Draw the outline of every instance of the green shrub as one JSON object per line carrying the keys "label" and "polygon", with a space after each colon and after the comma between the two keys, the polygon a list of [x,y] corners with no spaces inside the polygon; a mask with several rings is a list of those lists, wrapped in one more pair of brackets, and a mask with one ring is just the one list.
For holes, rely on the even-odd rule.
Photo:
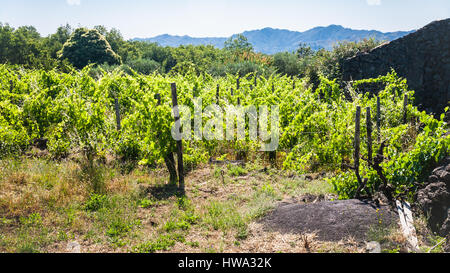
{"label": "green shrub", "polygon": [[179,234],[169,234],[167,235],[160,235],[156,240],[145,242],[134,247],[132,251],[136,253],[153,253],[157,251],[166,251],[168,250],[175,245],[176,242],[185,242],[185,239],[183,235]]}
{"label": "green shrub", "polygon": [[161,65],[157,62],[151,59],[136,59],[128,61],[127,61],[126,65],[130,68],[139,73],[146,75],[148,75],[156,71],[161,70]]}
{"label": "green shrub", "polygon": [[155,202],[153,200],[147,199],[143,199],[139,201],[139,207],[143,208],[147,208],[151,207],[155,205]]}
{"label": "green shrub", "polygon": [[222,203],[213,201],[207,208],[207,214],[204,218],[206,223],[211,225],[215,230],[221,230],[226,231],[232,228],[238,228],[246,225],[245,220],[234,205],[230,203]]}
{"label": "green shrub", "polygon": [[108,230],[106,231],[106,235],[108,235],[110,237],[117,237],[122,235],[126,233],[131,230],[134,225],[133,223],[128,223],[123,219],[119,217],[116,217],[109,226]]}
{"label": "green shrub", "polygon": [[229,176],[241,176],[247,174],[247,171],[242,167],[238,165],[228,165],[228,172]]}
{"label": "green shrub", "polygon": [[108,197],[105,195],[96,194],[92,194],[87,202],[85,203],[84,208],[89,211],[97,211],[101,208],[105,207],[108,201]]}

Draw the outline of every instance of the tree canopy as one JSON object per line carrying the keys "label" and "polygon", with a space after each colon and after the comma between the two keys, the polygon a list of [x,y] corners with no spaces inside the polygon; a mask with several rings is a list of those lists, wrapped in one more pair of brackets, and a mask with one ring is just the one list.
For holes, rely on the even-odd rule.
{"label": "tree canopy", "polygon": [[[184,45],[176,47],[162,46],[156,43],[150,43],[143,41],[125,40],[119,30],[113,28],[109,30],[105,27],[100,25],[91,30],[84,28],[74,29],[69,25],[60,26],[55,33],[43,38],[33,26],[23,26],[16,29],[6,24],[0,23],[0,63],[20,65],[26,68],[33,68],[50,70],[55,68],[62,71],[69,71],[71,66],[80,69],[87,65],[92,63],[106,71],[111,71],[118,68],[130,74],[131,69],[141,74],[162,73],[184,73],[189,71],[198,74],[207,73],[213,76],[223,76],[227,74],[231,74],[243,76],[249,73],[260,75],[269,76],[275,73],[291,76],[307,77],[313,82],[317,83],[320,75],[330,78],[340,78],[340,67],[343,60],[358,53],[368,51],[381,43],[372,39],[358,42],[347,42],[339,43],[330,51],[323,49],[315,51],[305,44],[300,44],[296,52],[284,52],[271,55],[255,52],[252,45],[243,34],[233,36],[225,42],[223,49],[208,45]],[[92,73],[101,75],[100,69],[94,68]]]}
{"label": "tree canopy", "polygon": [[101,35],[99,31],[95,29],[90,29],[80,28],[75,30],[71,37],[64,45],[61,51],[60,58],[62,59],[66,59],[77,68],[82,68],[91,63],[101,64],[106,63],[110,65],[121,64],[121,57],[112,50],[111,46],[103,35]]}
{"label": "tree canopy", "polygon": [[226,50],[239,53],[248,52],[254,51],[253,50],[253,46],[243,34],[241,34],[231,37],[226,41],[225,42],[224,46]]}

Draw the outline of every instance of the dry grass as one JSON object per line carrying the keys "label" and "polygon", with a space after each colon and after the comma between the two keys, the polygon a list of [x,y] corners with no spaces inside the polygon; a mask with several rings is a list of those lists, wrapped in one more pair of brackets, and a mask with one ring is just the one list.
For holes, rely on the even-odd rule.
{"label": "dry grass", "polygon": [[[82,252],[291,252],[299,253],[314,252],[364,252],[364,247],[351,240],[335,243],[318,241],[314,234],[285,234],[268,230],[257,221],[281,201],[307,193],[326,195],[330,193],[332,187],[319,178],[310,181],[302,177],[254,163],[240,169],[232,166],[203,166],[189,173],[186,179],[186,190],[188,199],[178,198],[172,188],[167,186],[168,174],[162,169],[153,170],[137,169],[127,175],[112,167],[100,166],[93,174],[104,187],[104,192],[98,195],[92,195],[91,181],[80,166],[72,161],[58,162],[23,158],[19,160],[6,160],[0,161],[0,242],[0,252],[67,252],[67,244],[76,240],[81,246]],[[390,234],[389,240],[402,245],[403,239],[397,234]]]}
{"label": "dry grass", "polygon": [[2,175],[0,178],[0,214],[7,217],[17,217],[39,212],[44,212],[49,206],[54,207],[64,207],[71,203],[83,201],[87,194],[86,184],[79,182],[76,176],[78,168],[76,164],[70,162],[59,164],[37,160],[32,160],[24,159],[23,161],[15,160],[5,161],[1,161],[0,167]]}

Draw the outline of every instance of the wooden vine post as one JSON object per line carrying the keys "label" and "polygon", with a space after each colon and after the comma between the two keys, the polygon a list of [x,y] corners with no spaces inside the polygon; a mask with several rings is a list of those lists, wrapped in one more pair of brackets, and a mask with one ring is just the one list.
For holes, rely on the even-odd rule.
{"label": "wooden vine post", "polygon": [[372,108],[368,107],[366,109],[366,120],[367,136],[368,159],[369,166],[370,165],[372,165],[372,130],[371,113],[371,109]]}
{"label": "wooden vine post", "polygon": [[355,151],[354,152],[354,168],[358,183],[358,187],[356,191],[355,197],[358,198],[361,190],[363,186],[361,178],[359,171],[360,161],[360,125],[361,111],[361,107],[357,105],[356,109],[355,122],[355,128],[354,147]]}
{"label": "wooden vine post", "polygon": [[406,94],[404,95],[403,110],[403,124],[406,124],[407,122],[407,111],[408,99],[408,95]]}
{"label": "wooden vine post", "polygon": [[[178,170],[178,176],[179,188],[181,195],[185,195],[184,175],[183,160],[183,156],[182,141],[181,139],[176,141],[177,148]],[[176,82],[171,84],[173,110],[175,122],[175,123],[181,126],[180,115],[178,107]]]}
{"label": "wooden vine post", "polygon": [[[241,97],[240,88],[240,77],[238,77],[237,80],[237,86],[236,84],[237,92],[237,105],[240,106],[241,104],[241,100],[240,95]],[[240,161],[245,159],[246,157],[246,152],[244,151],[237,151],[236,160]],[[245,118],[244,121],[245,123]],[[233,94],[232,95],[233,97]]]}
{"label": "wooden vine post", "polygon": [[219,105],[219,100],[220,96],[219,93],[220,89],[220,85],[218,84],[217,83],[216,97],[217,105]]}
{"label": "wooden vine post", "polygon": [[240,79],[239,77],[237,78],[236,89],[238,93],[237,104],[240,105],[240,91],[239,93],[240,89]]}
{"label": "wooden vine post", "polygon": [[[177,181],[177,174],[174,157],[172,152],[168,152],[164,157],[164,160],[167,168],[169,172],[170,178],[170,183],[176,185]],[[156,93],[154,97],[157,102],[157,106],[161,105],[161,95],[158,93]]]}
{"label": "wooden vine post", "polygon": [[276,151],[269,151],[269,161],[271,164],[272,165],[276,165],[276,161],[277,153]]}
{"label": "wooden vine post", "polygon": [[161,97],[159,93],[156,93],[154,97],[157,101],[157,106],[161,105]]}
{"label": "wooden vine post", "polygon": [[121,129],[121,122],[120,111],[120,107],[119,102],[117,96],[115,98],[115,105],[116,121],[117,131],[120,131]]}
{"label": "wooden vine post", "polygon": [[381,107],[380,98],[381,97],[377,96],[377,115],[376,120],[377,118],[376,127],[377,125],[378,142],[381,142]]}
{"label": "wooden vine post", "polygon": [[[276,151],[270,151],[269,154],[269,161],[271,165],[276,165],[276,161],[277,153]],[[275,87],[273,82],[272,85],[272,94],[275,93]]]}
{"label": "wooden vine post", "polygon": [[[272,166],[276,166],[277,153],[276,149],[275,151],[269,151],[269,161]],[[272,92],[274,92],[274,85],[272,85]],[[271,126],[273,126],[272,124]]]}

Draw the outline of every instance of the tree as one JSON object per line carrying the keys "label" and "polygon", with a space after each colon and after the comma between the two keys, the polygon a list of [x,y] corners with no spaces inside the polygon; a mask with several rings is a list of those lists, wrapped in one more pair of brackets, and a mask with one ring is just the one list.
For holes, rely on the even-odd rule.
{"label": "tree", "polygon": [[320,63],[320,74],[330,79],[339,79],[342,77],[341,70],[342,64],[345,59],[352,57],[360,53],[367,52],[383,43],[382,41],[378,41],[373,38],[368,39],[364,39],[358,42],[340,42],[333,46],[333,51],[320,50],[315,54]]}
{"label": "tree", "polygon": [[122,35],[118,29],[112,28],[109,32],[105,26],[99,25],[100,26],[95,26],[94,29],[98,31],[101,35],[103,35],[110,45],[113,51],[120,55],[121,55],[119,51],[123,47],[126,42],[124,40]]}
{"label": "tree", "polygon": [[314,51],[312,50],[310,46],[305,43],[301,43],[300,42],[299,47],[296,52],[297,56],[300,58],[304,58],[309,57],[313,55],[314,55]]}
{"label": "tree", "polygon": [[0,23],[0,63],[18,64],[28,68],[40,68],[51,69],[57,63],[55,59],[51,59],[48,52],[48,48],[43,44],[43,40],[35,28],[31,26],[24,26],[20,27],[16,30],[8,25],[4,25]]}
{"label": "tree", "polygon": [[251,52],[253,52],[253,47],[252,45],[244,35],[240,34],[239,35],[233,36],[228,39],[224,44],[224,49],[229,52],[233,54],[235,58],[240,58],[247,59],[246,56],[248,57]]}
{"label": "tree", "polygon": [[155,71],[160,70],[161,66],[159,63],[153,60],[149,59],[134,59],[124,63],[127,65],[135,71],[142,74],[148,75],[154,72]]}
{"label": "tree", "polygon": [[4,24],[0,23],[0,53],[1,51],[0,58],[0,63],[12,62],[11,61],[11,59],[10,55],[12,50],[12,42],[14,35],[14,29],[7,24],[3,25]]}
{"label": "tree", "polygon": [[231,37],[224,43],[225,49],[231,51],[251,51],[253,50],[253,46],[243,34],[239,34],[239,35]]}
{"label": "tree", "polygon": [[66,59],[76,67],[80,69],[91,63],[103,64],[107,63],[111,65],[117,64],[121,64],[121,57],[115,53],[106,39],[98,30],[91,30],[83,28],[80,28],[75,30],[71,37],[64,45],[60,53],[60,59]]}
{"label": "tree", "polygon": [[280,53],[276,53],[273,57],[273,65],[277,70],[277,72],[285,75],[292,76],[297,76],[301,73],[300,68],[300,63],[299,59],[295,54],[287,52],[282,52]]}
{"label": "tree", "polygon": [[110,45],[113,51],[118,54],[121,58],[123,63],[127,63],[128,61],[132,61],[140,58],[139,54],[138,49],[134,43],[132,42],[125,41],[121,33],[118,29],[113,28],[109,30],[104,26],[99,25],[93,27],[100,32],[100,34],[104,36]]}
{"label": "tree", "polygon": [[52,58],[57,59],[58,57],[58,52],[59,52],[70,37],[72,32],[72,29],[70,25],[66,24],[65,26],[59,26],[55,34],[52,34],[45,38],[44,44],[47,49],[48,50],[51,57]]}

